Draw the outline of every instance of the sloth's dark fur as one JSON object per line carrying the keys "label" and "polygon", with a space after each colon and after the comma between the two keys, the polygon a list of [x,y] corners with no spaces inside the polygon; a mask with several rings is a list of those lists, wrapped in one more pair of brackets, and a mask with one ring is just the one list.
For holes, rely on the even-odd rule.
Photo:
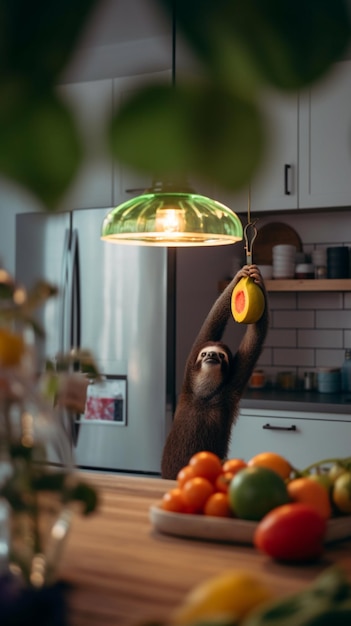
{"label": "sloth's dark fur", "polygon": [[[239,410],[239,402],[261,352],[268,328],[268,306],[266,290],[257,266],[244,266],[237,274],[216,301],[204,322],[192,347],[186,363],[183,384],[176,409],[172,426],[164,447],[161,468],[163,478],[175,479],[180,469],[185,466],[197,451],[212,451],[223,460],[227,454],[233,425],[236,421]],[[266,305],[263,315],[257,323],[248,325],[236,353],[233,356],[228,346],[220,342],[231,314],[231,296],[234,288],[241,278],[248,275],[252,276],[264,292]]]}

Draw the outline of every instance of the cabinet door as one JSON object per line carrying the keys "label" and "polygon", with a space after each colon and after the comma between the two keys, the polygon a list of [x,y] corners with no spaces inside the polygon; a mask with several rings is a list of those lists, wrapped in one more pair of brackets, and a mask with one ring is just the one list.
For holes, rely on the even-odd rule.
{"label": "cabinet door", "polygon": [[[262,109],[264,114],[266,138],[266,145],[262,163],[251,185],[251,210],[254,212],[292,210],[298,208],[298,96],[285,97],[275,94],[269,94],[262,98]],[[231,207],[235,212],[246,213],[248,205],[248,188],[236,194],[231,194],[220,191],[217,195],[219,200]]]}
{"label": "cabinet door", "polygon": [[67,209],[84,208],[89,208],[101,206],[111,206],[112,200],[112,162],[106,148],[106,125],[112,114],[112,80],[107,79],[78,83],[67,84],[59,86],[59,92],[73,110],[82,138],[85,152],[83,162],[79,172],[73,184],[63,202],[63,208]]}
{"label": "cabinet door", "polygon": [[351,114],[350,110],[351,92],[351,61],[345,61],[337,64],[332,73],[322,84],[302,95],[300,99],[300,149],[299,174],[300,186],[299,193],[300,197],[299,208],[316,207],[350,206],[351,130]]}
{"label": "cabinet door", "polygon": [[351,422],[322,419],[308,419],[296,417],[296,413],[283,417],[270,416],[258,417],[240,413],[239,419],[232,429],[232,440],[228,454],[229,458],[236,457],[242,458],[246,461],[259,452],[268,451],[276,452],[284,456],[298,469],[303,469],[312,463],[323,459],[347,457],[350,453]]}

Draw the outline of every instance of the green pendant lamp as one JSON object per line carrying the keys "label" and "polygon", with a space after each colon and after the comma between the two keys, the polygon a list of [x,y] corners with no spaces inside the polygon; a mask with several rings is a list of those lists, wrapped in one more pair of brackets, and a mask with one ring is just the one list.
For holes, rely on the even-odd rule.
{"label": "green pendant lamp", "polygon": [[232,244],[243,239],[243,230],[241,222],[237,215],[223,204],[204,196],[197,194],[185,184],[160,183],[155,182],[151,188],[142,195],[134,198],[116,207],[108,213],[103,222],[101,239],[115,243],[124,244],[148,245],[170,247],[208,246]]}
{"label": "green pendant lamp", "polygon": [[[151,188],[142,195],[134,198],[118,206],[108,213],[103,222],[101,239],[115,243],[171,247],[209,246],[231,244],[243,239],[243,230],[241,222],[237,215],[227,207],[220,203],[195,193],[185,181],[164,181],[154,181]],[[172,32],[172,83],[175,87],[176,69],[176,0],[173,1]]]}

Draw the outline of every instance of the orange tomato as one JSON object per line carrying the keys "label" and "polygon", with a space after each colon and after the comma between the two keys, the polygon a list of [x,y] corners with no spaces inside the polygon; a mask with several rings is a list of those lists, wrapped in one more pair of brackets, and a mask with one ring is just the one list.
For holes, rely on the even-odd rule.
{"label": "orange tomato", "polygon": [[189,464],[194,470],[195,476],[202,477],[207,479],[212,482],[216,481],[217,476],[222,473],[222,465],[221,461],[219,457],[213,453],[208,451],[202,451],[193,455],[190,460]]}
{"label": "orange tomato", "polygon": [[234,475],[236,473],[241,469],[243,469],[247,467],[247,463],[242,459],[237,458],[233,458],[225,461],[222,467],[222,471],[225,472],[230,472]]}
{"label": "orange tomato", "polygon": [[263,452],[259,453],[250,459],[247,463],[248,467],[265,467],[274,471],[281,476],[284,480],[289,478],[292,468],[291,464],[282,456],[274,452]]}
{"label": "orange tomato", "polygon": [[218,492],[227,493],[228,491],[229,485],[234,475],[235,474],[227,470],[227,472],[220,474],[217,478],[215,482],[215,487]]}
{"label": "orange tomato", "polygon": [[192,466],[188,465],[186,466],[185,466],[178,472],[177,477],[176,479],[179,487],[183,487],[186,482],[191,478],[195,477],[195,470]]}
{"label": "orange tomato", "polygon": [[227,494],[219,492],[216,492],[209,496],[204,506],[204,510],[203,511],[205,515],[220,517],[232,517],[233,515],[229,503]]}
{"label": "orange tomato", "polygon": [[330,500],[328,493],[324,486],[315,480],[308,477],[302,477],[291,480],[287,485],[287,491],[292,501],[308,504],[314,508],[326,519],[331,518],[332,510]]}
{"label": "orange tomato", "polygon": [[161,508],[164,510],[172,512],[183,512],[181,513],[187,512],[188,508],[183,496],[182,490],[179,488],[173,488],[164,494],[160,504]]}
{"label": "orange tomato", "polygon": [[190,479],[186,482],[181,490],[186,505],[194,512],[202,512],[203,509],[207,500],[215,491],[212,483],[207,479],[201,476],[197,476]]}

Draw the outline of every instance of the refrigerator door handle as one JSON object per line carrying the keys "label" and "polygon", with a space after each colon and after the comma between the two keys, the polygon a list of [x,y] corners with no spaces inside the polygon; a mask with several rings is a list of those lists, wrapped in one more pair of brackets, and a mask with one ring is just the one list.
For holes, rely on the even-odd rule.
{"label": "refrigerator door handle", "polygon": [[[73,228],[71,235],[70,253],[68,256],[67,270],[68,278],[68,286],[67,290],[68,294],[67,305],[67,309],[69,317],[69,339],[71,348],[80,348],[80,281],[78,243],[78,230]],[[77,447],[80,423],[80,416],[78,412],[77,414],[70,415],[71,419],[71,430],[72,444]],[[75,366],[79,369],[79,363]]]}
{"label": "refrigerator door handle", "polygon": [[75,348],[80,348],[80,286],[79,267],[78,244],[78,230],[73,228],[71,238],[70,253],[68,257],[68,302],[67,306],[69,317],[69,346]]}
{"label": "refrigerator door handle", "polygon": [[68,277],[67,273],[68,267],[68,260],[70,248],[70,230],[66,228],[64,239],[61,275],[61,289],[62,293],[61,295],[60,318],[59,341],[59,350],[62,354],[67,350],[68,346],[67,335],[67,324],[68,316],[67,303]]}

